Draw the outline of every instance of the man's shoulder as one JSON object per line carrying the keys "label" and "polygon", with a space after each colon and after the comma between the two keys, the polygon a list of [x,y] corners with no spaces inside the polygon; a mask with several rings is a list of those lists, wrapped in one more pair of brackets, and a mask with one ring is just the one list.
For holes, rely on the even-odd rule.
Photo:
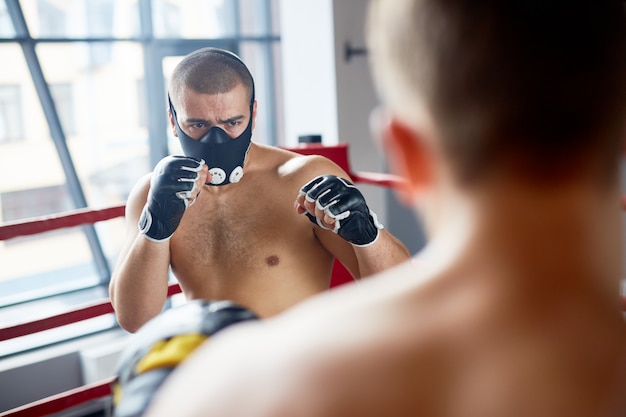
{"label": "man's shoulder", "polygon": [[259,155],[266,158],[274,158],[279,160],[286,161],[293,159],[313,160],[322,161],[326,161],[329,163],[333,163],[330,160],[320,155],[310,155],[297,152],[297,148],[290,148],[274,145],[270,145],[253,142],[252,146]]}
{"label": "man's shoulder", "polygon": [[281,179],[298,179],[296,181],[305,183],[317,176],[322,175],[335,175],[348,178],[348,174],[344,172],[341,168],[328,158],[318,155],[306,155],[300,154],[289,149],[274,146],[259,144],[255,144],[254,152],[255,158],[255,164],[262,164],[265,170],[276,173]]}
{"label": "man's shoulder", "polygon": [[129,194],[128,200],[137,200],[135,199],[143,200],[145,203],[146,196],[150,187],[150,183],[152,171],[141,176],[134,185],[131,190]]}

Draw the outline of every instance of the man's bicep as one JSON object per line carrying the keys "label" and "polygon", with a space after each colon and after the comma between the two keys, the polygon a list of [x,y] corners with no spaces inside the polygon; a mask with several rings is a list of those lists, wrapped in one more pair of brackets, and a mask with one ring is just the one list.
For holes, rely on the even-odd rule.
{"label": "man's bicep", "polygon": [[125,220],[127,235],[133,236],[137,234],[138,230],[138,221],[144,206],[146,204],[149,188],[150,176],[146,175],[133,187],[126,202],[125,215]]}
{"label": "man's bicep", "polygon": [[129,250],[139,231],[138,228],[138,223],[141,212],[146,202],[149,185],[149,175],[140,180],[133,188],[130,193],[125,205],[125,216],[124,220],[125,224],[124,228],[125,232],[125,236],[122,245],[118,258],[116,270],[118,269]]}
{"label": "man's bicep", "polygon": [[361,279],[361,274],[358,264],[358,260],[354,251],[354,247],[335,233],[329,230],[325,230],[318,226],[314,226],[314,232],[317,238],[324,248],[345,266],[355,279]]}

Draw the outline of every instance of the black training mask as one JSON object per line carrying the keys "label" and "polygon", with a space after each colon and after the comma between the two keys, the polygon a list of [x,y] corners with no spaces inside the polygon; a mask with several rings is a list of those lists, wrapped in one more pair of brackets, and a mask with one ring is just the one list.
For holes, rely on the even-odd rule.
{"label": "black training mask", "polygon": [[211,179],[208,185],[224,185],[239,182],[243,176],[243,169],[246,157],[251,143],[253,108],[255,97],[254,79],[243,62],[234,53],[215,48],[212,53],[227,57],[235,61],[244,68],[250,78],[252,86],[252,94],[250,102],[250,116],[248,124],[244,132],[236,138],[232,138],[221,128],[214,126],[203,136],[197,140],[190,137],[180,128],[175,110],[168,96],[169,107],[175,122],[175,126],[181,146],[185,155],[200,160],[204,160],[209,168]]}
{"label": "black training mask", "polygon": [[244,132],[236,138],[232,138],[222,129],[216,126],[210,128],[207,133],[197,140],[190,137],[180,128],[175,110],[170,100],[169,105],[175,122],[175,126],[181,146],[185,155],[200,160],[204,160],[209,168],[211,179],[208,185],[224,185],[238,182],[242,177],[245,160],[251,143],[252,129],[252,105],[250,109],[250,119]]}

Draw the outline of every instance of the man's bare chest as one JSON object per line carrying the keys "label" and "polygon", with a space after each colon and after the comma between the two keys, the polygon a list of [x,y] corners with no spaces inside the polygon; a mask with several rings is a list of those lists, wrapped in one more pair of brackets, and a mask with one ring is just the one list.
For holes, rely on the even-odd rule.
{"label": "man's bare chest", "polygon": [[220,265],[232,265],[240,268],[246,265],[253,265],[273,252],[283,253],[292,250],[294,245],[298,245],[298,234],[302,234],[307,225],[302,216],[297,214],[293,207],[294,196],[284,190],[280,192],[264,189],[255,190],[248,188],[245,192],[222,195],[202,194],[198,201],[188,209],[172,240],[172,263],[183,260],[201,264]]}

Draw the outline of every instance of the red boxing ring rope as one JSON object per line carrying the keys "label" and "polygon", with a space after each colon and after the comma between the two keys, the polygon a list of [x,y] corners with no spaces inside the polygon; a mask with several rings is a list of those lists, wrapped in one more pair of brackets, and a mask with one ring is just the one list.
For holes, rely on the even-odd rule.
{"label": "red boxing ring rope", "polygon": [[4,413],[0,413],[0,417],[29,417],[44,416],[63,411],[77,405],[108,396],[112,394],[111,385],[116,378],[112,377],[101,381],[74,389],[36,401],[20,407],[15,408]]}
{"label": "red boxing ring rope", "polygon": [[98,210],[88,209],[82,209],[70,211],[63,213],[22,221],[8,222],[0,226],[0,240],[7,240],[16,237],[36,234],[67,227],[71,227],[88,224],[123,216],[125,207],[122,203],[122,205],[115,206]]}
{"label": "red boxing ring rope", "polygon": [[[115,312],[109,300],[105,301],[97,302],[59,314],[40,319],[14,325],[6,327],[0,328],[0,342],[11,339],[67,325]],[[182,292],[178,283],[173,283],[168,285],[168,297]]]}

